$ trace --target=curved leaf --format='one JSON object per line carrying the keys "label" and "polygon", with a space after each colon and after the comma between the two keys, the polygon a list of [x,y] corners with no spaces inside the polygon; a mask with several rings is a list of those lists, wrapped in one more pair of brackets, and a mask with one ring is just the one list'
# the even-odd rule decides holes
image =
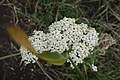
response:
{"label": "curved leaf", "polygon": [[23,46],[27,49],[31,51],[31,52],[35,54],[36,53],[38,53],[36,51],[30,43],[29,39],[28,41],[28,36],[26,35],[24,31],[23,31],[19,28],[17,27],[19,26],[13,25],[6,25],[6,29],[10,36],[18,43]]}
{"label": "curved leaf", "polygon": [[38,57],[49,62],[50,63],[54,64],[55,65],[63,65],[65,62],[67,58],[60,54],[56,52],[51,52],[45,51],[40,54],[37,54]]}

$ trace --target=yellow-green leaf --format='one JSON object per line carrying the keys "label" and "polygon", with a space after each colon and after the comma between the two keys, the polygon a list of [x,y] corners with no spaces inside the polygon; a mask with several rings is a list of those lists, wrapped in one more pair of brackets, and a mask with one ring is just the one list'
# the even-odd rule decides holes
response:
{"label": "yellow-green leaf", "polygon": [[55,65],[63,65],[66,61],[67,58],[60,54],[56,52],[51,52],[45,51],[42,53],[37,55],[38,57],[49,62],[50,63],[54,64]]}
{"label": "yellow-green leaf", "polygon": [[28,39],[28,36],[24,33],[26,32],[22,31],[19,27],[18,29],[18,26],[14,25],[7,25],[6,28],[7,31],[12,38],[21,45],[28,49],[29,50],[33,53],[36,54],[37,52],[36,51],[30,43]]}

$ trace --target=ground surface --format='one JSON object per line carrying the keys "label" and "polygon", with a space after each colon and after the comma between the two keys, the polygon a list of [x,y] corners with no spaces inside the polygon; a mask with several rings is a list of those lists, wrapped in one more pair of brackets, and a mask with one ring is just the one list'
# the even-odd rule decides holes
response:
{"label": "ground surface", "polygon": [[[79,22],[83,21],[89,24],[93,27],[96,28],[99,33],[107,33],[111,35],[116,41],[116,44],[112,46],[107,50],[105,55],[99,56],[97,56],[97,60],[98,70],[99,70],[98,74],[102,74],[102,76],[100,77],[106,77],[103,79],[108,80],[120,80],[120,1],[118,0],[0,0],[0,56],[4,56],[19,52],[19,48],[20,46],[15,43],[9,36],[5,30],[5,25],[8,24],[17,24],[22,29],[29,35],[31,35],[33,30],[42,30],[47,33],[47,27],[53,22],[61,19],[64,17],[72,17],[77,18]],[[43,72],[38,65],[39,64],[31,64],[26,66],[22,63],[21,62],[21,57],[19,54],[18,56],[12,57],[6,59],[0,60],[0,80],[49,80],[49,79]],[[45,71],[55,80],[81,80],[78,76],[75,71],[68,67],[67,64],[59,67],[46,64],[47,63],[40,60]],[[97,75],[95,74],[97,73],[92,73],[89,71],[86,73],[90,74],[88,80],[103,80],[102,78],[94,78],[93,76]]]}

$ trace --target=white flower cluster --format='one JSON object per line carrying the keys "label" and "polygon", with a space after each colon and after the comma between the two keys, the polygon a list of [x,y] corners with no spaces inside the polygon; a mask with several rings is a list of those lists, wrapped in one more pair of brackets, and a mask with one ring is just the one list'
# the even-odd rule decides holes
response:
{"label": "white flower cluster", "polygon": [[97,66],[96,67],[93,63],[91,67],[93,71],[97,72],[98,71]]}
{"label": "white flower cluster", "polygon": [[[94,28],[88,27],[88,25],[83,23],[79,24],[77,24],[75,23],[75,19],[73,18],[64,18],[64,19],[57,22],[55,22],[51,25],[49,26],[49,30],[51,34],[53,32],[54,33],[53,36],[55,37],[51,38],[48,39],[52,39],[53,42],[56,42],[57,39],[57,42],[61,42],[59,43],[57,43],[53,44],[55,48],[54,50],[55,51],[57,47],[57,49],[61,49],[62,47],[62,52],[66,51],[64,50],[69,50],[70,47],[71,49],[71,53],[70,51],[69,55],[75,64],[78,65],[78,64],[83,62],[83,59],[87,57],[89,54],[93,54],[90,52],[93,50],[94,46],[98,45],[98,39],[99,41],[98,35],[99,35]],[[56,37],[60,38],[58,39],[54,38]],[[70,64],[72,65],[70,66],[74,68],[72,64]],[[72,63],[68,60],[67,62],[68,62]],[[62,46],[60,43],[63,43]],[[56,46],[57,45],[59,46]],[[58,51],[59,53],[59,50]]]}
{"label": "white flower cluster", "polygon": [[[36,50],[38,53],[43,53],[41,52],[46,51],[47,44],[46,39],[46,34],[43,33],[43,31],[35,31],[37,30],[34,31],[32,36],[29,36],[29,39],[32,45]],[[35,54],[34,56],[30,51],[25,48],[21,46],[20,51],[22,58],[22,62],[23,60],[25,64],[28,64],[32,62],[33,63],[37,62],[35,61],[38,60],[38,56],[37,58]]]}
{"label": "white flower cluster", "polygon": [[[51,51],[52,52],[56,51],[61,54],[62,52],[70,50],[69,55],[73,61],[77,65],[79,64],[77,63],[82,63],[84,58],[86,58],[89,54],[93,54],[90,52],[93,50],[94,46],[96,46],[98,43],[98,35],[99,35],[94,28],[88,27],[87,24],[81,23],[82,24],[77,24],[75,23],[75,19],[73,18],[67,18],[65,17],[64,19],[53,23],[49,26],[49,30],[50,32],[46,34],[45,34],[41,31],[34,31],[33,35],[29,38],[34,48],[40,53],[45,50]],[[36,61],[37,59],[33,54],[33,59],[30,57],[24,57],[27,56],[31,56],[31,53],[27,51],[23,48],[21,48],[20,51],[22,55],[22,60],[27,62],[27,63],[31,61],[35,59]],[[66,62],[70,62],[69,60]],[[73,67],[72,63],[71,66],[72,67]],[[29,60],[30,58],[30,61]]]}

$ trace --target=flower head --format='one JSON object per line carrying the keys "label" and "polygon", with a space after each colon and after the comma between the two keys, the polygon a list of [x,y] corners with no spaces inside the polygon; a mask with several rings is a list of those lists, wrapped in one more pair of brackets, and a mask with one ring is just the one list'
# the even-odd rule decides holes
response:
{"label": "flower head", "polygon": [[[70,51],[69,53],[69,57],[71,57],[71,58],[76,65],[78,65],[78,64],[83,62],[84,58],[88,57],[89,54],[93,54],[90,52],[93,50],[94,46],[98,45],[98,39],[99,41],[98,35],[99,35],[94,28],[88,27],[88,25],[83,23],[79,24],[77,24],[75,23],[75,19],[73,18],[66,18],[66,17],[61,20],[53,23],[48,27],[49,29],[49,33],[45,34],[41,31],[34,31],[32,36],[29,37],[29,39],[31,42],[34,48],[40,53],[41,53],[46,50],[51,51],[49,52],[54,52],[56,51],[61,54],[65,53],[64,52],[69,50]],[[37,58],[28,51],[21,47],[20,52],[21,50],[22,58],[22,59],[28,61],[28,62],[34,60],[35,58],[37,61]],[[24,56],[31,56],[30,58],[26,57]],[[68,59],[67,62],[70,62]],[[33,56],[33,59],[32,58]],[[71,65],[72,67],[72,64]]]}
{"label": "flower head", "polygon": [[97,69],[97,65],[96,67],[93,63],[91,67],[93,71],[97,72],[98,70]]}

